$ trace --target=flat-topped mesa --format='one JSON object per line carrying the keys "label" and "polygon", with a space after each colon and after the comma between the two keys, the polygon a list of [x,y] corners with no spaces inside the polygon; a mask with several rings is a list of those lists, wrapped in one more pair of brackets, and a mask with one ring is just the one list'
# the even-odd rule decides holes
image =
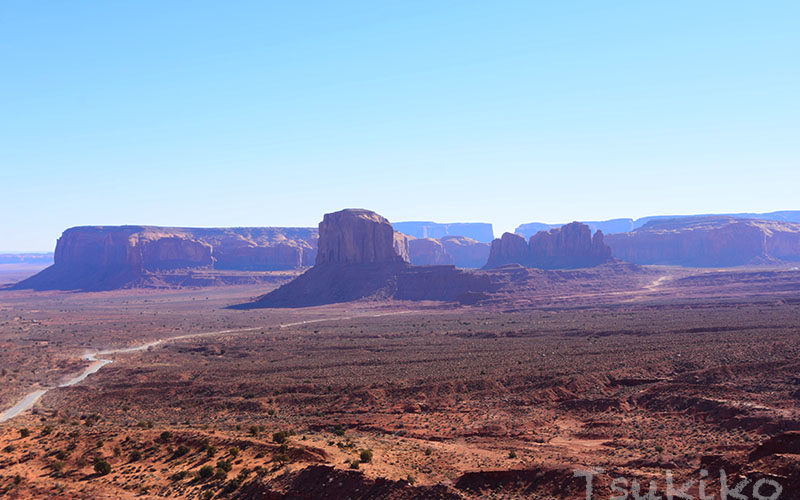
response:
{"label": "flat-topped mesa", "polygon": [[[53,266],[17,284],[16,288],[82,290],[105,290],[133,286],[169,286],[164,280],[182,280],[176,270],[202,270],[205,275],[214,270],[241,270],[254,271],[288,270],[311,266],[316,255],[317,230],[313,228],[240,227],[236,228],[194,228],[139,226],[84,226],[67,229],[57,241]],[[237,279],[231,275],[228,279]]]}
{"label": "flat-topped mesa", "polygon": [[592,267],[611,261],[611,250],[604,242],[603,233],[598,230],[593,236],[589,227],[582,223],[574,222],[558,228],[539,232],[532,236],[528,242],[518,234],[507,233],[493,242],[486,268],[492,268],[510,264],[514,264],[543,269],[562,269]]}
{"label": "flat-topped mesa", "polygon": [[780,262],[800,262],[800,224],[787,222],[737,218],[725,216],[706,216],[651,220],[641,227],[628,233],[610,235],[606,238],[616,258],[639,264],[679,265],[689,267],[723,267]]}
{"label": "flat-topped mesa", "polygon": [[319,225],[319,246],[315,265],[340,264],[360,264],[399,263],[405,260],[395,251],[395,236],[393,227],[388,220],[372,211],[361,209],[347,209],[337,212],[325,214],[323,220]]}

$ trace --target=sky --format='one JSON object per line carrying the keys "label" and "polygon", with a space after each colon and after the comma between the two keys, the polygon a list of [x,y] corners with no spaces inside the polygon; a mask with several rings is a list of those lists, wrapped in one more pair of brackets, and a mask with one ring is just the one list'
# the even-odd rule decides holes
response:
{"label": "sky", "polygon": [[83,2],[7,0],[0,3],[0,251],[51,251],[60,232],[70,226],[136,224],[176,226],[316,226],[324,213],[348,207],[369,208],[392,220],[491,221],[498,235],[528,221],[561,222],[666,214],[800,210],[800,1],[545,2],[523,1],[204,2],[196,1]]}

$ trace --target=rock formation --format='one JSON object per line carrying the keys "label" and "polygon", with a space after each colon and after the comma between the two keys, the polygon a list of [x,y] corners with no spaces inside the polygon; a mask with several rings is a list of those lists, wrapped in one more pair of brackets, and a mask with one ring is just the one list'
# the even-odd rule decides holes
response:
{"label": "rock formation", "polygon": [[489,256],[490,248],[490,244],[465,237],[459,236],[446,236],[439,240],[443,245],[448,254],[452,257],[454,265],[459,268],[480,268],[485,265]]}
{"label": "rock formation", "polygon": [[599,265],[611,259],[611,250],[604,242],[603,232],[598,231],[592,236],[591,231],[587,225],[574,222],[557,229],[552,229],[548,232],[542,231],[532,236],[528,243],[519,234],[506,233],[499,239],[493,241],[486,267],[491,268],[512,264],[543,269],[558,269],[592,267]]}
{"label": "rock formation", "polygon": [[319,233],[320,237],[316,265],[333,264],[390,264],[404,261],[395,251],[394,240],[394,229],[387,219],[371,211],[360,209],[346,209],[338,212],[326,214],[319,226]]}
{"label": "rock formation", "polygon": [[723,267],[771,262],[779,260],[790,261],[800,261],[800,224],[725,217],[697,217],[693,218],[663,219],[653,220],[633,232],[609,235],[606,240],[616,258],[639,264],[660,264],[693,267]]}
{"label": "rock formation", "polygon": [[[457,270],[454,266],[436,266],[414,267],[397,254],[404,251],[406,239],[396,235],[386,219],[373,212],[361,209],[348,209],[324,216],[320,226],[319,252],[315,266],[294,280],[248,304],[241,304],[238,308],[267,307],[300,307],[350,301],[369,297],[373,299],[434,300],[457,300],[460,295],[476,290],[484,290],[491,286],[489,277]],[[422,244],[437,245],[429,242]]]}
{"label": "rock formation", "polygon": [[416,266],[441,265],[453,265],[453,257],[447,251],[445,247],[439,240],[427,238],[420,239],[413,239],[409,241],[409,251],[411,258],[411,263]]}
{"label": "rock formation", "polygon": [[[731,217],[739,219],[751,219],[767,221],[800,223],[800,211],[778,211],[766,213],[747,213],[713,214],[673,216],[649,216],[636,219],[626,218],[614,219],[599,221],[579,221],[589,226],[592,231],[601,230],[606,235],[633,231],[652,221],[661,221],[669,219],[692,219],[714,217]],[[532,222],[519,225],[514,232],[528,238],[540,231],[547,231],[561,226],[563,224],[549,224],[537,222]]]}
{"label": "rock formation", "polygon": [[529,266],[544,269],[578,268],[593,267],[608,261],[611,257],[611,249],[605,244],[602,231],[596,231],[593,237],[590,228],[586,225],[578,222],[574,222],[557,229],[552,229],[548,232],[540,232],[532,236],[529,242]]}
{"label": "rock formation", "polygon": [[275,270],[292,269],[313,264],[316,253],[317,230],[308,228],[173,228],[142,226],[124,226],[108,227],[91,226],[70,228],[57,241],[53,265],[34,276],[17,284],[15,288],[104,290],[122,287],[145,282],[159,273],[179,269]]}
{"label": "rock formation", "polygon": [[490,268],[497,267],[513,263],[524,265],[528,262],[528,246],[525,240],[522,236],[512,233],[505,232],[499,239],[496,239],[492,242],[489,256],[485,267]]}
{"label": "rock formation", "polygon": [[448,236],[462,236],[478,241],[488,243],[492,241],[494,237],[492,225],[488,223],[439,223],[427,221],[411,221],[409,222],[397,222],[393,224],[395,230],[416,238],[427,238],[438,239]]}

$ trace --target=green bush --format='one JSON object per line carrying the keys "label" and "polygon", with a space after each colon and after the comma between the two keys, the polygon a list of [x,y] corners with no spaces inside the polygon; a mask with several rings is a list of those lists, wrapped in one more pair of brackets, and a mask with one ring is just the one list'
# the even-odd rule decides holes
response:
{"label": "green bush", "polygon": [[133,462],[138,461],[142,459],[142,453],[138,450],[132,450],[129,456],[130,461]]}
{"label": "green bush", "polygon": [[350,468],[353,469],[359,469],[360,465],[359,461],[357,460],[355,460],[350,463]]}
{"label": "green bush", "polygon": [[217,463],[217,468],[226,472],[230,472],[232,468],[232,464],[230,461],[226,460],[219,460]]}
{"label": "green bush", "polygon": [[240,452],[239,448],[237,447],[233,447],[229,449],[229,453],[231,457],[235,459],[236,458],[239,456]]}
{"label": "green bush", "polygon": [[173,433],[169,431],[165,431],[161,433],[160,437],[161,441],[166,442],[170,441],[173,437]]}
{"label": "green bush", "polygon": [[210,465],[205,465],[199,469],[198,474],[201,479],[207,479],[214,475],[214,468]]}
{"label": "green bush", "polygon": [[210,445],[206,447],[206,453],[209,458],[213,457],[216,453],[217,452],[217,448],[215,446],[211,445]]}
{"label": "green bush", "polygon": [[273,434],[273,441],[278,444],[282,444],[286,442],[291,434],[287,431],[279,431],[274,433]]}
{"label": "green bush", "polygon": [[371,462],[373,457],[373,453],[371,449],[365,449],[360,452],[360,461],[364,463],[369,463]]}
{"label": "green bush", "polygon": [[176,458],[187,454],[190,450],[187,446],[183,445],[180,445],[175,451],[173,455]]}
{"label": "green bush", "polygon": [[22,438],[26,438],[30,436],[30,430],[26,428],[24,428],[19,430],[20,436]]}
{"label": "green bush", "polygon": [[106,475],[110,473],[112,469],[111,465],[107,461],[103,459],[97,459],[94,463],[94,469],[97,474],[102,475]]}

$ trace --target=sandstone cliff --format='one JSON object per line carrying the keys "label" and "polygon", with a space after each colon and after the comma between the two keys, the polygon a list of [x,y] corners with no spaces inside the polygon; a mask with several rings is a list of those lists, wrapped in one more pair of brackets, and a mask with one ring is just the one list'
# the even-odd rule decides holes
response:
{"label": "sandstone cliff", "polygon": [[611,250],[604,242],[603,232],[598,229],[593,236],[590,229],[587,225],[578,222],[574,222],[557,229],[552,229],[548,232],[540,232],[532,236],[529,242],[529,266],[544,269],[556,269],[594,267],[610,260],[611,256]]}
{"label": "sandstone cliff", "polygon": [[459,236],[446,236],[439,240],[443,245],[448,254],[452,257],[454,266],[461,268],[480,268],[485,265],[489,256],[490,248],[490,244],[465,237]]}
{"label": "sandstone cliff", "polygon": [[[416,240],[396,234],[386,219],[373,212],[360,209],[350,209],[325,215],[320,225],[319,253],[315,266],[291,282],[261,297],[253,303],[236,306],[241,308],[264,307],[301,307],[365,299],[445,300],[452,301],[469,292],[490,288],[491,279],[486,276],[457,270],[453,265],[412,266],[399,255],[397,247],[402,254],[405,247],[403,242],[417,246]],[[421,245],[436,249],[438,258],[446,258],[443,245],[435,240],[423,240]]]}
{"label": "sandstone cliff", "polygon": [[380,264],[401,262],[404,260],[395,252],[394,237],[394,229],[387,219],[371,211],[360,209],[346,209],[338,212],[325,214],[323,220],[319,225],[319,244],[316,265],[333,264]]}
{"label": "sandstone cliff", "polygon": [[439,240],[427,238],[420,239],[412,239],[409,243],[409,250],[411,258],[411,263],[416,266],[443,265],[453,265],[453,257],[447,251],[445,247]]}
{"label": "sandstone cliff", "polygon": [[144,283],[158,273],[182,268],[197,269],[271,270],[290,269],[311,265],[316,255],[316,230],[308,228],[173,228],[142,226],[123,226],[109,227],[92,226],[70,228],[57,240],[53,266],[18,284],[15,288],[104,290]]}
{"label": "sandstone cliff", "polygon": [[574,222],[548,232],[542,231],[532,236],[528,242],[518,234],[506,233],[499,239],[494,240],[486,266],[490,268],[513,264],[543,269],[560,269],[593,267],[611,260],[611,250],[604,242],[603,232],[598,231],[592,236],[590,228],[585,224]]}
{"label": "sandstone cliff", "polygon": [[489,256],[486,264],[486,268],[492,268],[514,263],[526,265],[528,261],[528,245],[523,237],[517,234],[505,232],[499,239],[496,239],[492,242]]}
{"label": "sandstone cliff", "polygon": [[800,260],[800,224],[784,222],[752,220],[729,217],[699,217],[689,218],[653,220],[633,232],[610,235],[606,238],[614,257],[634,263],[676,265],[691,267],[723,267],[770,262],[778,260],[791,261]]}

